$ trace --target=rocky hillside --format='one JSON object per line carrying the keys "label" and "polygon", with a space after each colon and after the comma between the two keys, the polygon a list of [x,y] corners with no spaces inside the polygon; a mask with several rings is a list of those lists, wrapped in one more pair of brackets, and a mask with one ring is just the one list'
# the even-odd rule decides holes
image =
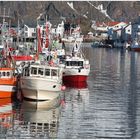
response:
{"label": "rocky hillside", "polygon": [[36,25],[36,20],[38,16],[39,16],[41,12],[43,16],[47,15],[48,19],[52,21],[54,25],[55,24],[60,20],[64,19],[65,20],[72,22],[78,22],[81,24],[83,32],[90,30],[91,22],[94,21],[109,21],[113,20],[118,21],[133,21],[138,18],[138,17],[140,13],[139,8],[140,10],[140,1],[73,1],[75,2],[69,1],[18,1],[11,1],[7,2],[5,1],[1,1],[0,4],[0,14],[3,15],[4,11],[4,7],[5,9],[5,14],[11,16],[12,18],[12,22],[13,24],[17,24],[17,19],[19,19],[21,24]]}

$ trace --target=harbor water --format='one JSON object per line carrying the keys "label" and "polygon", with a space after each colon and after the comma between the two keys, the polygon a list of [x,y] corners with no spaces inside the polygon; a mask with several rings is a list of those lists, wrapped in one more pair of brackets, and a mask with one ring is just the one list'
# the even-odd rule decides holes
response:
{"label": "harbor water", "polygon": [[83,44],[82,49],[84,53],[86,58],[90,60],[91,70],[87,82],[81,83],[71,83],[61,95],[61,97],[49,102],[45,101],[40,102],[36,102],[25,100],[21,101],[19,96],[18,99],[0,99],[0,138],[5,139],[11,138],[12,139],[24,138],[25,139],[29,138],[36,139],[48,138],[63,139],[97,139],[95,138],[122,139],[122,138],[131,139],[140,138],[140,69],[140,53],[120,49],[100,48],[92,48],[90,44]]}

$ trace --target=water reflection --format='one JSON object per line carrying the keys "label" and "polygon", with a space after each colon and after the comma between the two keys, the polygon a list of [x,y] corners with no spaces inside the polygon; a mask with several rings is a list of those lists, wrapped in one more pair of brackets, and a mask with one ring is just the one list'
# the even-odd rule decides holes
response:
{"label": "water reflection", "polygon": [[48,101],[38,102],[33,102],[24,100],[22,104],[22,110],[21,115],[23,119],[23,120],[21,127],[23,125],[24,130],[21,135],[22,138],[56,138],[58,124],[59,122],[60,105],[60,99],[58,102],[58,99],[54,99],[54,100],[47,102]]}
{"label": "water reflection", "polygon": [[20,110],[17,110],[13,120],[13,124],[11,130],[7,134],[7,138],[47,138],[56,138],[59,120],[60,108],[60,98],[56,98],[56,99],[49,101],[44,101],[38,102],[26,100],[23,100],[22,104],[21,105]]}
{"label": "water reflection", "polygon": [[0,99],[0,138],[6,138],[6,134],[7,130],[11,128],[12,127],[13,115],[14,113],[12,109],[12,102],[11,98],[3,98],[5,99]]}
{"label": "water reflection", "polygon": [[[5,125],[0,124],[0,137],[3,138],[58,138],[62,139],[71,138],[71,139],[78,138],[78,139],[103,138],[120,139],[124,138],[129,139],[140,138],[140,70],[140,53],[125,51],[116,49],[95,48],[87,47],[83,48],[86,56],[90,61],[91,65],[91,71],[87,82],[79,83],[65,83],[66,87],[67,87],[64,95],[65,99],[63,102],[63,106],[60,106],[60,99],[50,103],[42,102],[32,102],[24,100],[23,103],[4,103],[0,108],[0,113],[6,112],[11,110],[11,114],[8,118],[2,119],[1,117],[1,122],[5,120],[8,121],[10,127],[5,127]],[[7,106],[4,111],[4,106]]]}
{"label": "water reflection", "polygon": [[65,83],[65,84],[67,88],[65,98],[65,106],[63,106],[62,113],[62,117],[61,115],[60,122],[61,122],[59,126],[58,133],[57,139],[58,138],[78,138],[77,136],[79,132],[80,128],[80,125],[82,117],[82,113],[85,112],[86,109],[89,101],[89,91],[86,82],[83,82],[79,83]]}
{"label": "water reflection", "polygon": [[[132,57],[131,59],[135,59],[130,55],[126,61],[127,53],[116,50],[109,50],[103,49],[98,55],[97,59],[99,58],[98,62],[96,66],[94,66],[96,71],[96,76],[94,79],[94,83],[89,85],[91,90],[95,93],[94,94],[90,94],[90,97],[92,104],[93,107],[89,106],[92,113],[89,113],[90,117],[86,114],[85,114],[84,118],[89,118],[93,115],[93,118],[83,122],[81,124],[82,131],[80,133],[82,138],[89,138],[93,137],[98,138],[133,138],[134,128],[135,130],[134,126],[132,127],[134,116],[132,113],[135,108],[130,107],[132,104],[133,92],[128,89],[130,89],[132,85],[130,85],[129,81],[133,80],[131,74],[130,76],[130,72],[133,76],[137,73],[134,71],[133,74],[130,68],[134,66],[130,66],[134,63],[128,63],[131,62],[130,57]],[[91,128],[87,130],[86,127]]]}
{"label": "water reflection", "polygon": [[[140,98],[138,93],[140,93],[140,64],[139,66],[140,58],[140,53],[130,52],[114,49],[96,49],[98,48],[92,49],[88,47],[84,49],[86,57],[90,59],[91,66],[91,70],[90,75],[88,79],[88,87],[89,91],[88,96],[87,102],[81,102],[81,105],[76,99],[75,93],[77,96],[78,90],[76,93],[73,89],[69,89],[68,97],[66,99],[66,106],[62,113],[60,129],[59,128],[58,138],[86,138],[84,139],[91,138],[140,138],[140,123],[139,119],[140,113],[140,105],[139,100]],[[68,126],[65,124],[70,124]]]}

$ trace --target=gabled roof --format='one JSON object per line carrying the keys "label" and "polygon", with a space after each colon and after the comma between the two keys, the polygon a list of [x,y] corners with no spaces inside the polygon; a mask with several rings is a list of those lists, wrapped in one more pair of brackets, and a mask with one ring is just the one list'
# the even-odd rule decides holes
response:
{"label": "gabled roof", "polygon": [[114,26],[120,23],[120,22],[115,21],[113,22],[108,22],[106,23],[108,27],[109,26]]}
{"label": "gabled roof", "polygon": [[[97,21],[96,26],[101,27],[114,26],[122,22],[112,21],[110,22],[98,22]],[[123,22],[127,24],[129,23],[125,22]]]}

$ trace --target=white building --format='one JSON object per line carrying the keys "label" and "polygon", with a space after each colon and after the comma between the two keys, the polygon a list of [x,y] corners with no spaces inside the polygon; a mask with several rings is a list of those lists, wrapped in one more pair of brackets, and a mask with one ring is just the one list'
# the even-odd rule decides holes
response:
{"label": "white building", "polygon": [[64,22],[63,21],[59,24],[58,25],[56,28],[52,28],[51,30],[52,34],[56,35],[57,36],[63,37],[64,31]]}
{"label": "white building", "polygon": [[[105,22],[107,23],[104,22],[100,23],[96,23],[96,28],[93,28],[99,31],[108,31],[108,29],[117,30],[125,27],[129,24],[125,22],[116,22],[112,21],[114,22],[110,21],[112,22]],[[94,26],[95,26],[95,25],[94,24]]]}
{"label": "white building", "polygon": [[121,38],[125,41],[130,41],[132,38],[132,27],[131,23],[125,27],[124,28],[122,31]]}
{"label": "white building", "polygon": [[132,39],[138,38],[136,39],[140,40],[140,23],[135,23],[137,24],[133,24],[132,27]]}
{"label": "white building", "polygon": [[36,38],[36,28],[32,28],[26,25],[24,25],[24,38]]}

